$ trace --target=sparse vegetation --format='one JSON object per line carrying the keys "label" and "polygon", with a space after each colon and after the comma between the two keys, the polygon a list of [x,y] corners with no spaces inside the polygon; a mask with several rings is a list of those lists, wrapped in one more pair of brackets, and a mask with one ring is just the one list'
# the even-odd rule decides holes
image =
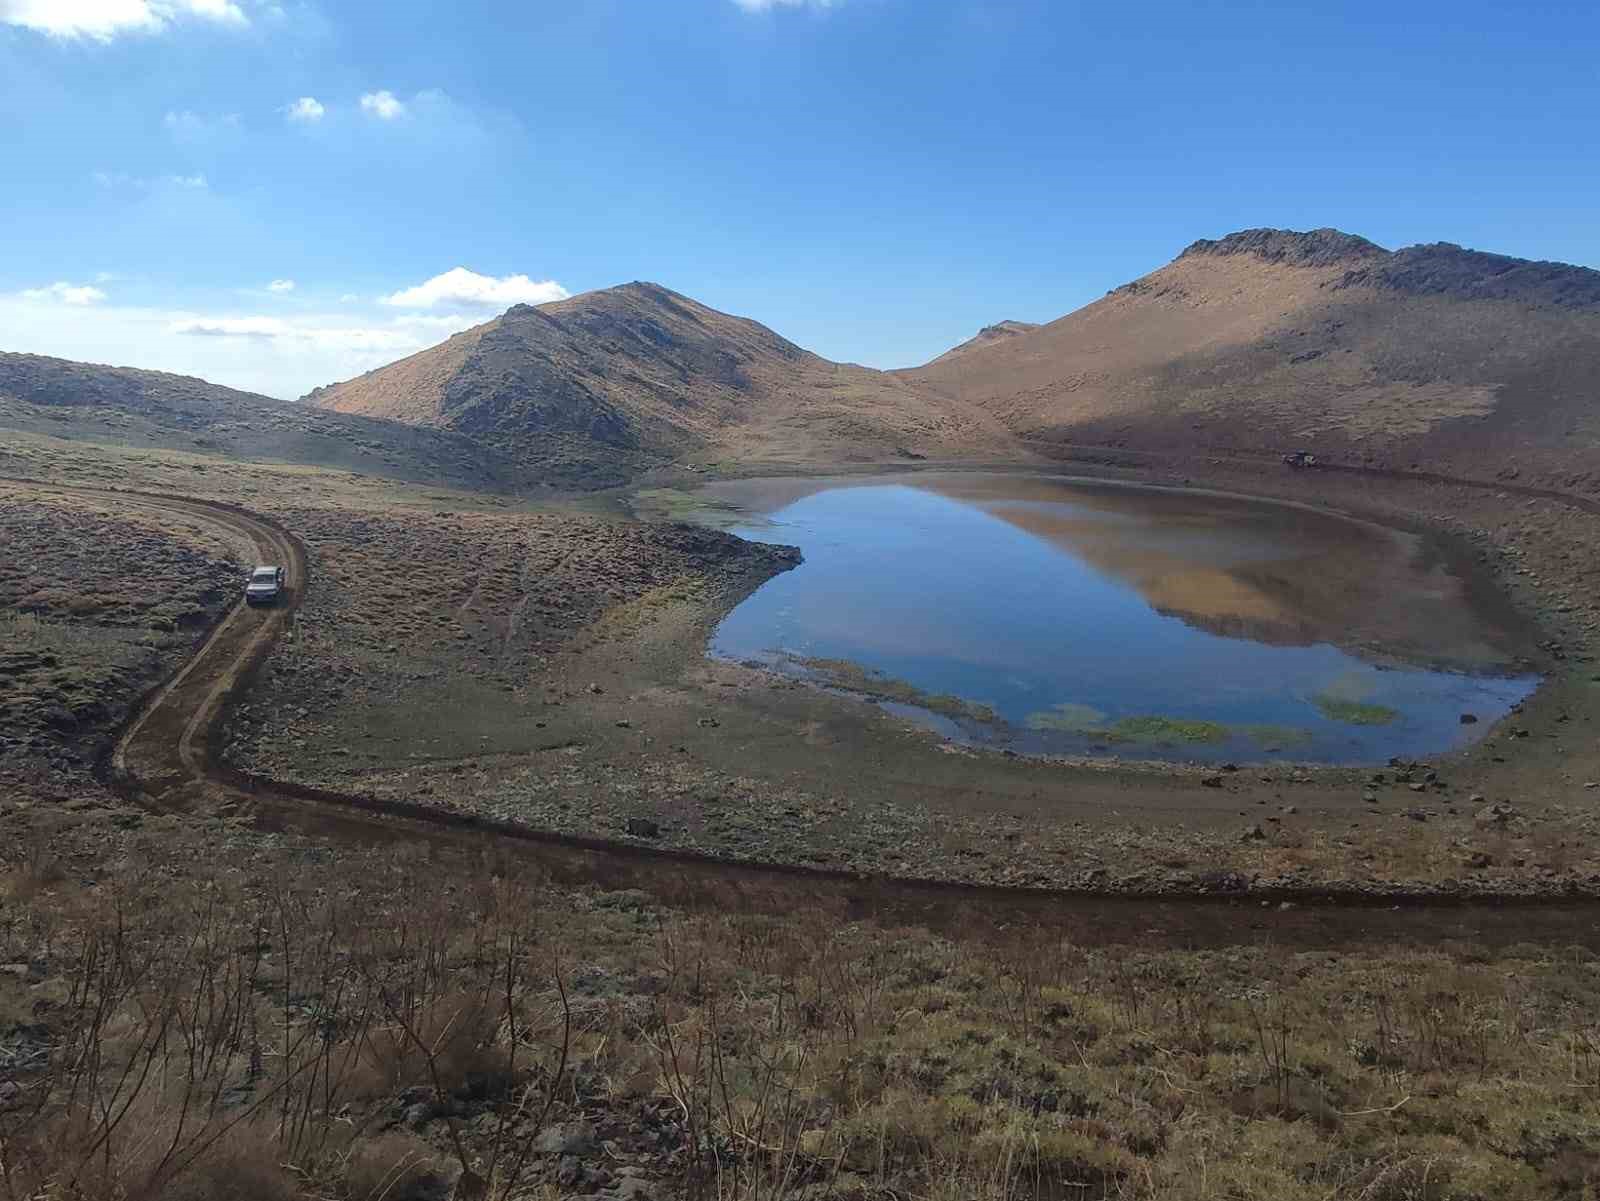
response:
{"label": "sparse vegetation", "polygon": [[1119,1197],[1279,1199],[1304,1194],[1411,1196],[1426,1176],[1431,1198],[1584,1198],[1600,1183],[1600,1030],[1586,1001],[1600,986],[1600,959],[1587,949],[1349,946],[1339,954],[1253,947],[1185,952],[1026,930],[947,935],[843,920],[823,909],[770,916],[672,909],[643,893],[527,886],[512,866],[343,850],[334,858],[225,842],[176,826],[128,845],[141,867],[84,884],[6,852],[0,958],[31,967],[0,977],[0,1001],[12,1015],[0,1067],[0,1181],[9,1196],[199,1197],[248,1186],[251,1197],[374,1199],[400,1179],[481,1179],[484,1197],[540,1197],[563,1177],[599,1188],[621,1168],[685,1197]]}
{"label": "sparse vegetation", "polygon": [[815,682],[857,694],[869,700],[895,702],[913,706],[947,717],[990,725],[1003,725],[1003,719],[992,707],[951,694],[933,694],[850,660],[831,658],[784,655],[784,661],[805,670]]}
{"label": "sparse vegetation", "polygon": [[1400,713],[1393,708],[1379,704],[1353,700],[1325,693],[1312,698],[1313,704],[1327,719],[1348,724],[1373,726],[1390,724],[1399,719]]}

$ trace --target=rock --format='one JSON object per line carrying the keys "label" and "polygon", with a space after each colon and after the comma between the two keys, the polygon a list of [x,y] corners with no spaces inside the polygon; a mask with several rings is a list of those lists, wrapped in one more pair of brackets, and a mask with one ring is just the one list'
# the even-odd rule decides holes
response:
{"label": "rock", "polygon": [[598,1196],[608,1201],[654,1201],[663,1196],[652,1182],[639,1177],[629,1176],[621,1178],[613,1188],[602,1191]]}
{"label": "rock", "polygon": [[1426,791],[1426,784],[1419,782],[1408,784],[1409,790],[1415,793],[1421,793]]}
{"label": "rock", "polygon": [[1467,725],[1476,724],[1479,720],[1475,714],[1469,713],[1462,713],[1459,719],[1460,725]]}
{"label": "rock", "polygon": [[1281,812],[1286,815],[1294,815],[1298,813],[1298,809],[1296,805],[1291,804],[1284,806],[1281,810]]}
{"label": "rock", "polygon": [[631,728],[631,723],[629,720],[623,719],[615,722],[616,727],[622,729],[627,729]]}
{"label": "rock", "polygon": [[660,825],[652,819],[634,817],[627,820],[625,828],[627,833],[633,836],[652,839],[659,838],[662,832]]}
{"label": "rock", "polygon": [[576,1157],[591,1154],[597,1147],[595,1129],[588,1121],[578,1120],[570,1122],[553,1125],[542,1130],[533,1143],[532,1150],[538,1154]]}
{"label": "rock", "polygon": [[1423,810],[1414,808],[1407,811],[1407,817],[1414,821],[1423,822],[1427,821],[1428,817],[1428,813]]}
{"label": "rock", "polygon": [[1215,788],[1221,788],[1223,785],[1223,778],[1219,775],[1212,775],[1201,778],[1201,784],[1206,787]]}
{"label": "rock", "polygon": [[1512,814],[1511,806],[1504,802],[1496,802],[1480,808],[1474,815],[1474,822],[1480,827],[1495,826],[1503,826],[1508,823]]}
{"label": "rock", "polygon": [[591,683],[588,687],[589,692],[594,695],[602,695],[605,690],[598,684]]}
{"label": "rock", "polygon": [[1469,796],[1468,801],[1469,804],[1480,805],[1486,801],[1486,797],[1480,793],[1474,793]]}
{"label": "rock", "polygon": [[1492,855],[1478,850],[1467,857],[1466,864],[1469,868],[1479,870],[1492,866],[1494,861]]}
{"label": "rock", "polygon": [[1362,794],[1362,801],[1368,804],[1378,804],[1378,799],[1377,794],[1371,791],[1367,791]]}
{"label": "rock", "polygon": [[702,717],[697,720],[697,724],[703,728],[717,728],[721,723],[715,717]]}
{"label": "rock", "polygon": [[1240,836],[1240,841],[1247,842],[1264,840],[1266,835],[1261,826],[1258,824],[1247,827]]}

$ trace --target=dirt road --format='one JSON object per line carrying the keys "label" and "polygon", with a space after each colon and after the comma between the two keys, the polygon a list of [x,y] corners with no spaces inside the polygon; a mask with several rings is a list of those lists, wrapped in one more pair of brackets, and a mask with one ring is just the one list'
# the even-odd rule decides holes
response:
{"label": "dirt road", "polygon": [[835,918],[904,921],[971,936],[1014,924],[1070,929],[1079,940],[1159,939],[1180,945],[1222,945],[1266,939],[1306,946],[1398,939],[1424,946],[1459,938],[1489,945],[1544,939],[1600,945],[1600,907],[1587,900],[1506,905],[1441,903],[1437,897],[1386,897],[1382,907],[1315,895],[1120,897],[884,879],[821,869],[752,866],[707,856],[556,835],[401,801],[330,792],[248,776],[212,754],[211,735],[229,704],[250,688],[253,672],[277,639],[291,633],[308,572],[304,547],[276,522],[235,506],[190,498],[62,486],[53,492],[116,496],[119,505],[187,518],[255,547],[254,558],[286,566],[288,591],[278,607],[258,611],[239,603],[228,611],[187,664],[149,697],[118,738],[106,768],[107,779],[123,794],[156,811],[232,815],[262,829],[373,843],[422,841],[447,852],[482,858],[488,870],[530,871],[559,882],[646,888],[678,904],[762,911],[794,911],[801,906]]}

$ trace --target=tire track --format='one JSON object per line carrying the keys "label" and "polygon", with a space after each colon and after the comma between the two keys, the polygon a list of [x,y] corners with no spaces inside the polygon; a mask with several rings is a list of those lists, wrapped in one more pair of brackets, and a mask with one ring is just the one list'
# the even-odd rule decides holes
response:
{"label": "tire track", "polygon": [[[759,863],[560,834],[405,801],[321,789],[253,775],[220,761],[211,744],[227,706],[241,698],[304,597],[308,566],[303,544],[276,522],[238,506],[194,498],[15,479],[10,481],[57,494],[115,498],[133,507],[189,518],[252,543],[263,562],[282,561],[289,588],[281,604],[262,613],[237,600],[186,664],[148,696],[116,740],[106,781],[124,796],[158,812],[202,812],[224,803],[236,805],[259,829],[382,844],[426,842],[476,855],[508,856],[517,869],[534,868],[553,882],[650,889],[666,903],[793,914],[809,907],[841,917],[912,922],[955,933],[980,935],[1017,924],[1071,926],[1072,937],[1093,942],[1126,939],[1204,946],[1261,941],[1321,946],[1395,937],[1431,946],[1442,937],[1469,937],[1492,944],[1545,939],[1600,946],[1600,905],[1591,897],[1493,896],[1319,888],[1117,895],[862,875],[844,870]],[[1263,912],[1261,905],[1285,901],[1295,906]]]}

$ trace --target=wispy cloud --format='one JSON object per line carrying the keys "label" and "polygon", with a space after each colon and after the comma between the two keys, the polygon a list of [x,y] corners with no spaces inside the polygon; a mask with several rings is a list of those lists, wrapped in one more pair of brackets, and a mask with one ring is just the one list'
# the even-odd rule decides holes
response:
{"label": "wispy cloud", "polygon": [[384,298],[383,303],[391,306],[414,309],[431,309],[445,307],[467,307],[484,308],[506,306],[518,303],[539,304],[567,298],[570,294],[563,286],[552,280],[536,281],[524,274],[495,277],[483,275],[461,267],[456,267],[414,286],[400,290]]}
{"label": "wispy cloud", "polygon": [[249,24],[249,18],[235,0],[0,0],[0,23],[28,28],[55,38],[109,41],[120,35],[136,33],[152,34],[162,32],[187,18],[225,25],[243,26]]}
{"label": "wispy cloud", "polygon": [[804,8],[825,9],[834,7],[843,0],[733,0],[734,5],[747,12],[763,12],[781,8]]}
{"label": "wispy cloud", "polygon": [[203,114],[188,110],[176,110],[165,113],[162,123],[167,132],[178,142],[202,143],[237,134],[242,126],[238,113]]}
{"label": "wispy cloud", "polygon": [[406,106],[388,89],[362,94],[359,103],[362,110],[382,120],[392,120],[405,114]]}
{"label": "wispy cloud", "polygon": [[284,278],[271,280],[267,286],[267,291],[277,294],[286,294],[293,291],[296,286],[295,280]]}
{"label": "wispy cloud", "polygon": [[107,295],[104,291],[91,285],[75,285],[65,281],[59,281],[43,287],[23,290],[21,296],[26,300],[47,302],[78,306],[88,306],[104,301]]}
{"label": "wispy cloud", "polygon": [[90,177],[97,186],[107,189],[129,188],[145,190],[161,187],[189,190],[204,190],[210,186],[205,174],[168,174],[154,177],[138,176],[126,172],[97,170],[91,173]]}
{"label": "wispy cloud", "polygon": [[284,111],[290,121],[310,124],[321,121],[326,113],[325,106],[314,97],[306,96],[297,99],[287,106]]}
{"label": "wispy cloud", "polygon": [[414,314],[360,314],[339,309],[271,315],[248,309],[214,310],[118,304],[109,300],[90,300],[90,293],[58,292],[85,286],[65,283],[23,292],[0,293],[0,324],[9,345],[67,358],[172,371],[285,398],[300,396],[314,387],[354,376],[436,343],[482,318],[463,315],[440,322],[414,323]]}

